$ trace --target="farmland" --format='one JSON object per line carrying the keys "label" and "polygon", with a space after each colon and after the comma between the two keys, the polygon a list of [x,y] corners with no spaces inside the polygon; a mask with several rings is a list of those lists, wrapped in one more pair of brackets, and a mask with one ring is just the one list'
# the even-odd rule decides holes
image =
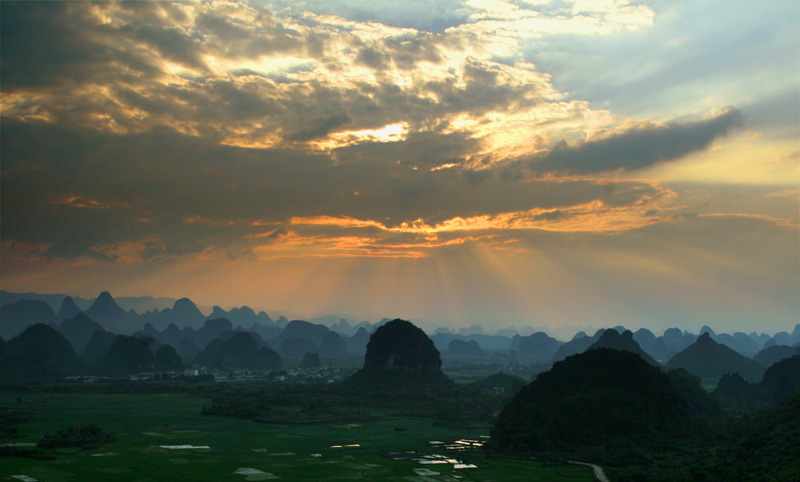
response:
{"label": "farmland", "polygon": [[[483,441],[488,433],[487,425],[442,426],[427,418],[397,414],[388,409],[368,409],[369,419],[355,422],[293,423],[264,424],[246,420],[200,415],[202,408],[210,403],[209,399],[181,393],[127,394],[90,393],[7,393],[0,394],[0,406],[25,410],[33,414],[33,420],[19,425],[20,438],[8,439],[2,443],[35,444],[45,435],[72,426],[95,424],[116,436],[116,441],[93,449],[75,450],[65,449],[45,450],[46,454],[56,456],[52,461],[7,456],[0,465],[0,480],[30,480],[11,477],[22,475],[42,481],[75,481],[98,480],[134,481],[185,480],[243,481],[266,480],[319,481],[334,480],[409,481],[561,481],[580,482],[593,480],[590,469],[578,466],[545,466],[537,461],[487,458],[481,450],[454,451],[445,447],[460,439]],[[456,469],[455,459],[474,468]],[[451,463],[432,463],[439,454],[439,460],[451,459]]]}

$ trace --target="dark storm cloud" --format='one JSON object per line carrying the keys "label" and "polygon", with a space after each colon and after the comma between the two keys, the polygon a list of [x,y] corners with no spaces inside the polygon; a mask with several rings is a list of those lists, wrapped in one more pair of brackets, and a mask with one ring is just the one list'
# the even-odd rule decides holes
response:
{"label": "dark storm cloud", "polygon": [[0,68],[3,92],[9,93],[21,88],[34,89],[71,85],[95,81],[104,77],[122,74],[120,66],[144,74],[153,74],[158,70],[147,60],[96,41],[111,33],[107,28],[91,24],[82,6],[73,2],[2,2],[0,15],[2,41],[0,45]]}
{"label": "dark storm cloud", "polygon": [[104,254],[93,247],[103,242],[103,237],[91,232],[85,232],[83,233],[73,233],[60,238],[56,238],[54,243],[43,250],[31,253],[48,259],[55,258],[63,258],[67,259],[85,256],[92,258],[109,261],[117,258],[117,256]]}
{"label": "dark storm cloud", "polygon": [[374,69],[379,70],[385,69],[388,65],[387,56],[381,53],[372,48],[366,47],[361,49],[360,49],[356,60],[361,64]]}
{"label": "dark storm cloud", "polygon": [[322,138],[346,125],[352,124],[353,120],[351,116],[346,112],[336,112],[324,118],[308,121],[301,119],[302,126],[299,131],[288,136],[288,140],[299,141],[306,141],[314,139]]}
{"label": "dark storm cloud", "polygon": [[[228,256],[248,256],[251,246],[280,241],[291,218],[326,216],[373,220],[391,227],[422,218],[431,225],[456,217],[487,215],[537,208],[556,209],[601,200],[608,205],[627,205],[658,194],[651,186],[635,183],[619,183],[613,191],[593,182],[522,181],[510,184],[489,173],[477,184],[458,168],[436,171],[410,166],[416,155],[449,158],[470,142],[459,135],[412,139],[407,143],[376,143],[337,150],[338,163],[323,154],[312,155],[277,149],[249,149],[215,145],[212,141],[166,132],[124,136],[87,132],[80,135],[62,128],[3,120],[2,218],[2,240],[14,240],[35,245],[53,245],[48,256],[113,255],[114,251],[103,247],[123,243],[141,243],[141,257],[152,259],[216,250]],[[49,139],[47,143],[35,143],[33,139]],[[63,244],[66,238],[73,238],[72,244]]]}
{"label": "dark storm cloud", "polygon": [[715,140],[726,135],[734,129],[743,125],[743,117],[740,111],[734,108],[728,108],[724,113],[712,118],[700,121],[632,129],[620,134],[572,146],[563,141],[558,144],[547,154],[530,160],[529,167],[541,171],[561,171],[579,173],[592,173],[622,169],[631,170],[643,168],[661,162],[674,160],[707,147]]}
{"label": "dark storm cloud", "polygon": [[202,70],[208,69],[202,58],[198,49],[199,43],[196,39],[191,38],[176,28],[162,28],[149,25],[142,25],[131,30],[132,35],[136,38],[158,49],[159,53],[165,58],[183,65],[189,68],[194,68]]}

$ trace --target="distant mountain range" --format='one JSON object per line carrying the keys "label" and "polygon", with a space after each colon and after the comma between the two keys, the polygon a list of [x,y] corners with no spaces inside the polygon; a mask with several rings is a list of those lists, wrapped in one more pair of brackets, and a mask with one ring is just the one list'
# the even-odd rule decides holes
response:
{"label": "distant mountain range", "polygon": [[[274,318],[262,311],[258,312],[246,306],[225,310],[218,306],[211,307],[207,315],[188,298],[175,299],[170,306],[151,309],[142,313],[134,309],[126,309],[108,292],[101,293],[87,305],[88,301],[63,295],[20,294],[1,291],[0,296],[0,338],[9,343],[36,325],[47,326],[70,345],[77,356],[92,363],[105,357],[119,335],[145,340],[154,358],[161,347],[168,345],[183,362],[189,364],[215,360],[213,365],[218,367],[233,363],[237,367],[276,366],[273,354],[292,363],[316,354],[322,361],[364,357],[371,333],[390,321],[387,317],[375,323],[364,321],[354,323],[333,315],[305,320],[289,320],[284,317]],[[570,341],[561,341],[540,331],[523,335],[506,330],[492,334],[478,324],[455,332],[444,327],[437,329],[430,338],[445,363],[468,363],[472,360],[498,364],[516,363],[546,365],[592,349],[609,348],[635,353],[652,365],[664,364],[668,368],[680,368],[707,379],[718,379],[727,373],[738,373],[746,380],[758,382],[768,366],[800,353],[800,323],[791,331],[773,334],[717,333],[710,327],[704,326],[699,335],[675,328],[666,329],[660,337],[645,328],[633,332],[621,326],[597,330],[592,336],[580,331]],[[246,363],[227,355],[218,358],[207,350],[212,341],[221,346],[233,338],[252,363]],[[132,367],[164,367],[152,361],[131,364],[115,372],[120,373]],[[170,299],[143,297],[139,303],[160,303]],[[134,345],[128,341],[128,352],[133,353]],[[162,357],[169,359],[169,353],[162,353]],[[256,351],[245,348],[253,344]]]}

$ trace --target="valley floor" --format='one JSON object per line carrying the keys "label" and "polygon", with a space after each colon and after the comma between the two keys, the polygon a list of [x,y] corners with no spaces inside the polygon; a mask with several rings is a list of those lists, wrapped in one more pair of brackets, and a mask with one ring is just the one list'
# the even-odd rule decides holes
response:
{"label": "valley floor", "polygon": [[[35,444],[45,435],[72,426],[95,424],[116,435],[117,440],[96,449],[44,451],[55,456],[54,460],[5,457],[0,464],[0,481],[91,481],[95,480],[134,481],[228,481],[237,482],[267,480],[310,481],[344,480],[421,482],[496,481],[588,482],[594,480],[591,468],[582,466],[545,466],[535,461],[486,458],[482,450],[454,451],[444,447],[457,440],[485,440],[489,428],[457,428],[434,425],[432,419],[393,415],[389,410],[371,410],[369,422],[300,424],[266,424],[227,418],[200,415],[201,410],[210,400],[180,393],[157,394],[39,393],[0,393],[0,406],[31,411],[35,419],[18,425],[21,438],[3,440],[0,444]],[[436,461],[435,455],[442,455],[438,460],[453,459],[477,467],[459,469],[452,463],[419,463]]]}

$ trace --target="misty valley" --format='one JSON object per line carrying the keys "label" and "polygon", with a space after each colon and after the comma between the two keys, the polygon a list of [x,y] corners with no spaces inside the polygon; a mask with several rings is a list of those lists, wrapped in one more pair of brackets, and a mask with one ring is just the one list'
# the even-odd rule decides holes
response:
{"label": "misty valley", "polygon": [[[644,328],[633,332],[620,326],[562,340],[524,328],[488,332],[480,325],[453,331],[442,326],[430,333],[403,319],[353,324],[346,319],[278,320],[244,306],[227,311],[214,306],[206,316],[190,299],[173,300],[172,308],[125,309],[106,291],[90,302],[61,295],[16,294],[2,291],[0,312],[0,474],[6,480],[205,480],[546,481],[791,481],[800,473],[800,327],[774,334],[717,333],[709,326],[695,334],[672,327],[659,336]],[[141,308],[154,300],[125,300]]]}

